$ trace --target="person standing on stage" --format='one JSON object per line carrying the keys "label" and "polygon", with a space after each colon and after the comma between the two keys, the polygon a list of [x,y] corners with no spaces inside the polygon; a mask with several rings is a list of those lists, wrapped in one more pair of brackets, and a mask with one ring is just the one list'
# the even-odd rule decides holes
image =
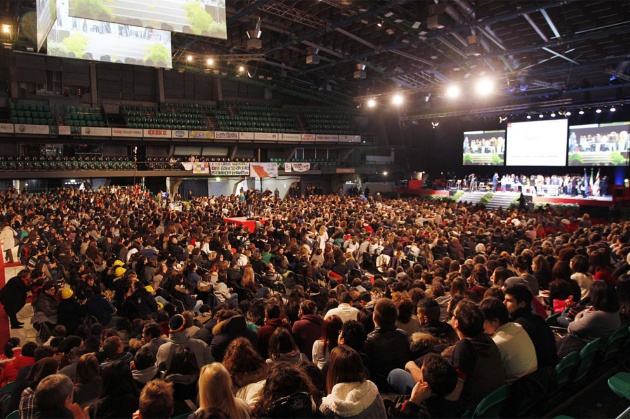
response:
{"label": "person standing on stage", "polygon": [[498,187],[498,183],[499,179],[498,174],[496,171],[492,178],[493,186],[493,192],[496,192]]}

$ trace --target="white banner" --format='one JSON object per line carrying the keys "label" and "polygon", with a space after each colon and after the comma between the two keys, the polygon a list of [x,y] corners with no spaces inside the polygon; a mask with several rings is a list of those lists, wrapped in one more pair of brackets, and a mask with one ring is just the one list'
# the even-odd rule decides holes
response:
{"label": "white banner", "polygon": [[12,124],[3,123],[1,124],[0,125],[0,133],[13,133],[14,131],[14,125]]}
{"label": "white banner", "polygon": [[216,131],[215,134],[215,138],[217,139],[238,140],[239,138],[239,134],[238,132],[234,132]]}
{"label": "white banner", "polygon": [[338,135],[320,134],[316,134],[316,141],[334,142],[338,142],[339,141],[339,137]]}
{"label": "white banner", "polygon": [[181,163],[184,169],[188,171],[192,171],[193,169],[193,163],[191,162],[183,162]]}
{"label": "white banner", "polygon": [[339,141],[342,142],[361,142],[361,136],[359,135],[339,135]]}
{"label": "white banner", "polygon": [[192,169],[194,174],[210,174],[209,165],[209,163],[205,162],[195,162],[193,163],[193,167]]}
{"label": "white banner", "polygon": [[277,141],[278,139],[278,134],[276,133],[260,133],[256,132],[255,134],[254,132],[254,139],[257,140]]}
{"label": "white banner", "polygon": [[310,170],[311,166],[309,162],[288,162],[284,164],[285,170],[287,172],[295,171],[296,172],[305,172]]}
{"label": "white banner", "polygon": [[155,129],[144,129],[143,132],[143,136],[146,138],[171,138],[171,130]]}
{"label": "white banner", "polygon": [[262,178],[277,177],[278,175],[278,167],[277,163],[250,163],[250,177]]}
{"label": "white banner", "polygon": [[189,133],[188,130],[172,130],[172,138],[188,138]]}
{"label": "white banner", "polygon": [[47,125],[28,125],[16,124],[15,127],[15,132],[19,134],[31,134],[48,135],[50,132],[50,127]]}
{"label": "white banner", "polygon": [[58,129],[58,134],[61,135],[71,135],[71,127],[69,126],[59,126]]}
{"label": "white banner", "polygon": [[250,172],[250,163],[234,162],[210,162],[210,171],[212,175],[219,176],[248,176]]}
{"label": "white banner", "polygon": [[112,136],[115,137],[123,137],[138,138],[142,138],[143,134],[143,130],[141,129],[123,128],[112,128]]}
{"label": "white banner", "polygon": [[301,134],[301,140],[304,141],[316,141],[316,137],[315,134]]}
{"label": "white banner", "polygon": [[281,141],[286,141],[297,142],[301,141],[302,138],[300,134],[282,133],[284,134],[280,134],[279,139]]}
{"label": "white banner", "polygon": [[239,132],[239,139],[242,140],[253,140],[254,138],[254,133],[252,132]]}
{"label": "white banner", "polygon": [[101,127],[81,127],[81,135],[84,136],[95,136],[106,137],[104,136],[110,137],[111,135],[111,128]]}
{"label": "white banner", "polygon": [[214,131],[189,131],[189,133],[188,138],[195,139],[214,139],[215,135]]}

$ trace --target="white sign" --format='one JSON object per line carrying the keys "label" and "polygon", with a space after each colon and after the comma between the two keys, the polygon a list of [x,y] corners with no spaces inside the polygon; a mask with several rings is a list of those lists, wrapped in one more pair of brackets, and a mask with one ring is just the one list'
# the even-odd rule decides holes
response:
{"label": "white sign", "polygon": [[339,141],[342,142],[361,142],[361,136],[359,135],[339,135]]}
{"label": "white sign", "polygon": [[309,162],[288,162],[284,164],[285,170],[285,172],[289,172],[293,171],[298,172],[304,172],[309,171],[311,166]]}
{"label": "white sign", "polygon": [[253,140],[254,138],[254,133],[252,132],[239,132],[239,139],[242,140]]}
{"label": "white sign", "polygon": [[107,136],[107,137],[111,136],[111,128],[99,127],[81,127],[81,135],[84,136],[103,136],[101,137]]}
{"label": "white sign", "polygon": [[257,140],[277,141],[278,139],[278,134],[276,133],[260,133],[256,132],[258,133],[254,133],[254,139]]}
{"label": "white sign", "polygon": [[69,126],[59,126],[58,129],[58,134],[61,135],[71,135],[71,127]]}
{"label": "white sign", "polygon": [[14,131],[14,126],[13,124],[9,124],[4,123],[0,124],[0,133],[13,133]]}
{"label": "white sign", "polygon": [[25,125],[19,124],[15,126],[15,132],[19,134],[29,134],[48,135],[50,132],[50,127],[47,125]]}
{"label": "white sign", "polygon": [[337,135],[321,134],[317,134],[316,137],[316,141],[334,142],[338,142],[339,140],[339,136]]}
{"label": "white sign", "polygon": [[143,134],[143,130],[141,129],[123,128],[112,128],[112,136],[115,137],[125,137],[138,138],[142,138]]}
{"label": "white sign", "polygon": [[301,137],[302,141],[316,141],[316,137],[315,134],[301,134]]}
{"label": "white sign", "polygon": [[189,131],[189,133],[188,138],[197,139],[214,139],[216,134],[212,131],[204,131],[198,130],[200,131]]}
{"label": "white sign", "polygon": [[215,134],[215,138],[218,139],[238,140],[239,138],[239,134],[238,132],[234,132],[216,131]]}
{"label": "white sign", "polygon": [[250,163],[250,177],[262,178],[277,177],[278,175],[278,167],[277,163]]}
{"label": "white sign", "polygon": [[188,131],[186,130],[173,130],[172,133],[172,138],[188,138]]}
{"label": "white sign", "polygon": [[300,134],[298,134],[282,133],[284,134],[280,134],[279,140],[282,141],[286,141],[297,142],[301,141],[302,137]]}
{"label": "white sign", "polygon": [[250,167],[249,163],[239,162],[210,162],[210,171],[212,175],[219,176],[248,176],[250,172]]}
{"label": "white sign", "polygon": [[155,129],[144,129],[143,132],[143,136],[146,138],[171,138],[171,130]]}

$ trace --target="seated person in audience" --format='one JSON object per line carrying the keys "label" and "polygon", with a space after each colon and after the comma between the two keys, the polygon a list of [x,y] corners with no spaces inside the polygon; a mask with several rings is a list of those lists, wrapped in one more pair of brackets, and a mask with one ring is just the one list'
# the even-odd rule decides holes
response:
{"label": "seated person in audience", "polygon": [[435,352],[439,353],[447,347],[455,344],[459,339],[454,329],[448,323],[440,321],[440,307],[436,300],[432,298],[426,298],[419,301],[417,305],[417,317],[420,324],[420,330],[411,336],[411,350],[414,358],[418,358],[429,352]]}
{"label": "seated person in audience", "polygon": [[54,374],[45,378],[39,383],[35,392],[35,404],[40,418],[67,418],[84,419],[88,418],[87,412],[81,409],[78,404],[73,403],[73,383],[67,376],[60,374]]}
{"label": "seated person in audience", "polygon": [[509,315],[508,310],[502,301],[494,298],[486,298],[479,304],[485,318],[484,325],[484,329],[485,333],[492,337],[498,348],[501,355],[502,363],[505,373],[505,377],[506,383],[511,384],[520,378],[536,371],[538,365],[537,363],[536,352],[532,341],[525,330],[521,325],[509,321]]}
{"label": "seated person in audience", "polygon": [[508,311],[511,321],[522,326],[528,334],[535,348],[538,368],[555,368],[558,361],[555,338],[550,327],[542,317],[532,311],[531,301],[534,297],[528,287],[522,284],[508,286],[505,291],[504,303]]}
{"label": "seated person in audience", "polygon": [[174,411],[174,405],[173,388],[172,384],[161,380],[152,380],[147,383],[142,390],[139,399],[139,410],[133,414],[133,419],[147,419],[170,418]]}
{"label": "seated person in audience", "polygon": [[621,321],[619,311],[619,303],[615,287],[608,282],[604,281],[595,281],[591,284],[590,293],[590,298],[591,306],[575,315],[575,320],[570,323],[568,327],[568,332],[579,337],[588,342],[598,338],[606,338],[621,326]]}
{"label": "seated person in audience", "polygon": [[343,322],[350,320],[357,320],[357,318],[359,311],[358,309],[352,306],[353,302],[352,296],[349,292],[345,292],[340,295],[339,300],[340,303],[338,307],[332,309],[327,312],[324,317],[325,320],[335,315],[339,316]]}

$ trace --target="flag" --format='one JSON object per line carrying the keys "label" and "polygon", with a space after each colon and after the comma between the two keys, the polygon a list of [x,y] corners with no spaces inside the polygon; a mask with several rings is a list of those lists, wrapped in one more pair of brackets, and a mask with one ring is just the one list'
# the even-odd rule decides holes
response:
{"label": "flag", "polygon": [[594,183],[593,174],[593,169],[591,168],[590,180],[589,187],[589,193],[592,197],[594,195],[593,190]]}
{"label": "flag", "polygon": [[589,195],[589,182],[587,172],[585,168],[584,171],[584,194],[587,198]]}
{"label": "flag", "polygon": [[600,169],[598,169],[594,184],[594,196],[601,196],[600,185]]}

